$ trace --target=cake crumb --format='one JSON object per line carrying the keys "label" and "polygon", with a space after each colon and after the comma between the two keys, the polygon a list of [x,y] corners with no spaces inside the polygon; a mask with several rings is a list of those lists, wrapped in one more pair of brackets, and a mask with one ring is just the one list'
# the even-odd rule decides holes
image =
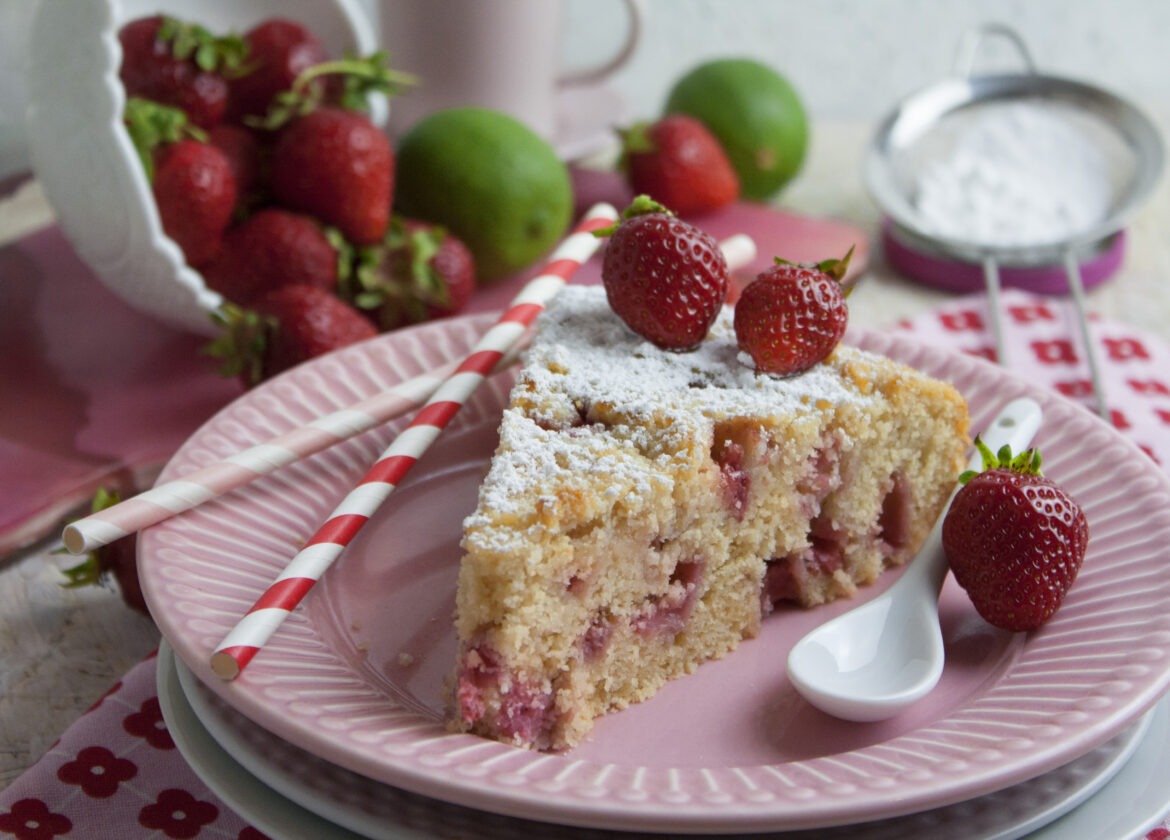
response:
{"label": "cake crumb", "polygon": [[400,652],[397,658],[398,664],[402,667],[409,667],[413,665],[415,660],[414,656],[405,652]]}

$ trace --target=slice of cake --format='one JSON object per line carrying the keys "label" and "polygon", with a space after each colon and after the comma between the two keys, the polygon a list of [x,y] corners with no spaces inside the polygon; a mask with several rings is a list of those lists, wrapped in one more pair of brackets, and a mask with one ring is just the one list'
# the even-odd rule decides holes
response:
{"label": "slice of cake", "polygon": [[662,351],[629,331],[610,309],[601,287],[568,287],[544,314],[500,425],[500,442],[473,513],[466,521],[457,597],[458,662],[453,690],[454,726],[519,746],[558,750],[578,744],[598,715],[650,697],[665,681],[692,671],[704,660],[722,656],[756,632],[775,604],[790,601],[809,607],[849,594],[913,554],[936,520],[964,463],[968,422],[966,404],[954,388],[885,358],[845,346],[803,374],[783,379],[757,372],[738,358],[730,311],[724,311],[698,350],[686,353]]}

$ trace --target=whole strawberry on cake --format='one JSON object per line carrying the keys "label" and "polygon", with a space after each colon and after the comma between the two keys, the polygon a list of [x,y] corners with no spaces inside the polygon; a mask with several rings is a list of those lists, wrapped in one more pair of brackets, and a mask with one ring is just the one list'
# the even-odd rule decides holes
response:
{"label": "whole strawberry on cake", "polygon": [[[453,686],[453,727],[523,747],[558,750],[579,744],[598,716],[650,697],[665,683],[733,650],[781,603],[811,607],[848,595],[914,554],[940,512],[964,463],[968,423],[966,404],[953,387],[888,359],[837,343],[844,326],[839,285],[844,260],[813,266],[780,265],[757,280],[770,288],[743,292],[750,303],[739,319],[724,303],[728,287],[727,266],[712,237],[641,199],[608,234],[601,287],[567,287],[544,312],[500,425],[500,441],[473,514],[466,520],[457,596],[458,659]],[[801,349],[785,356],[773,342],[787,340]],[[801,361],[774,370],[773,360],[795,355]]]}

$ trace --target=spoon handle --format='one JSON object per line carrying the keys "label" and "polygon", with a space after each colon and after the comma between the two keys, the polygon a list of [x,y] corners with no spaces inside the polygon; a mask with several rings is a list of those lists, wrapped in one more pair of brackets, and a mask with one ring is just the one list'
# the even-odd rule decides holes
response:
{"label": "spoon handle", "polygon": [[[1004,406],[979,437],[993,453],[1006,445],[1010,446],[1014,454],[1027,448],[1040,426],[1043,415],[1039,404],[1029,398],[1018,398]],[[949,569],[941,544],[941,532],[946,506],[939,517],[923,545],[898,582],[905,580],[907,587],[912,580],[918,580],[936,595],[941,589]],[[982,466],[982,457],[977,450],[969,460],[968,469],[979,470]]]}
{"label": "spoon handle", "polygon": [[[1029,445],[1040,426],[1042,418],[1040,405],[1030,398],[1018,398],[1007,404],[984,431],[979,436],[992,452],[996,452],[1005,445],[1009,445],[1014,453],[1021,451]],[[982,467],[981,455],[977,452],[972,455],[969,464],[969,469],[977,470]]]}

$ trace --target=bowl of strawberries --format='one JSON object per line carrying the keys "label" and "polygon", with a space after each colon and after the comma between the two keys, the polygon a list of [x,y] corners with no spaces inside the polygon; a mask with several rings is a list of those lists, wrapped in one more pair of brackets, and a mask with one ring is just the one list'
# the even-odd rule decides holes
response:
{"label": "bowl of strawberries", "polygon": [[[40,3],[30,36],[26,122],[32,165],[66,237],[84,261],[107,286],[133,306],[178,327],[212,335],[227,296],[208,280],[229,271],[220,251],[234,227],[274,200],[257,185],[273,167],[276,139],[312,108],[333,112],[351,109],[380,136],[387,116],[387,77],[365,86],[359,83],[380,57],[374,31],[357,0],[204,0],[195,4],[171,0],[72,0]],[[369,232],[339,211],[319,226],[343,230],[356,247]],[[296,193],[301,186],[286,187],[281,203],[298,216],[311,214]],[[300,150],[282,165],[292,171],[313,151]],[[294,182],[304,173],[295,171],[285,179]]]}

